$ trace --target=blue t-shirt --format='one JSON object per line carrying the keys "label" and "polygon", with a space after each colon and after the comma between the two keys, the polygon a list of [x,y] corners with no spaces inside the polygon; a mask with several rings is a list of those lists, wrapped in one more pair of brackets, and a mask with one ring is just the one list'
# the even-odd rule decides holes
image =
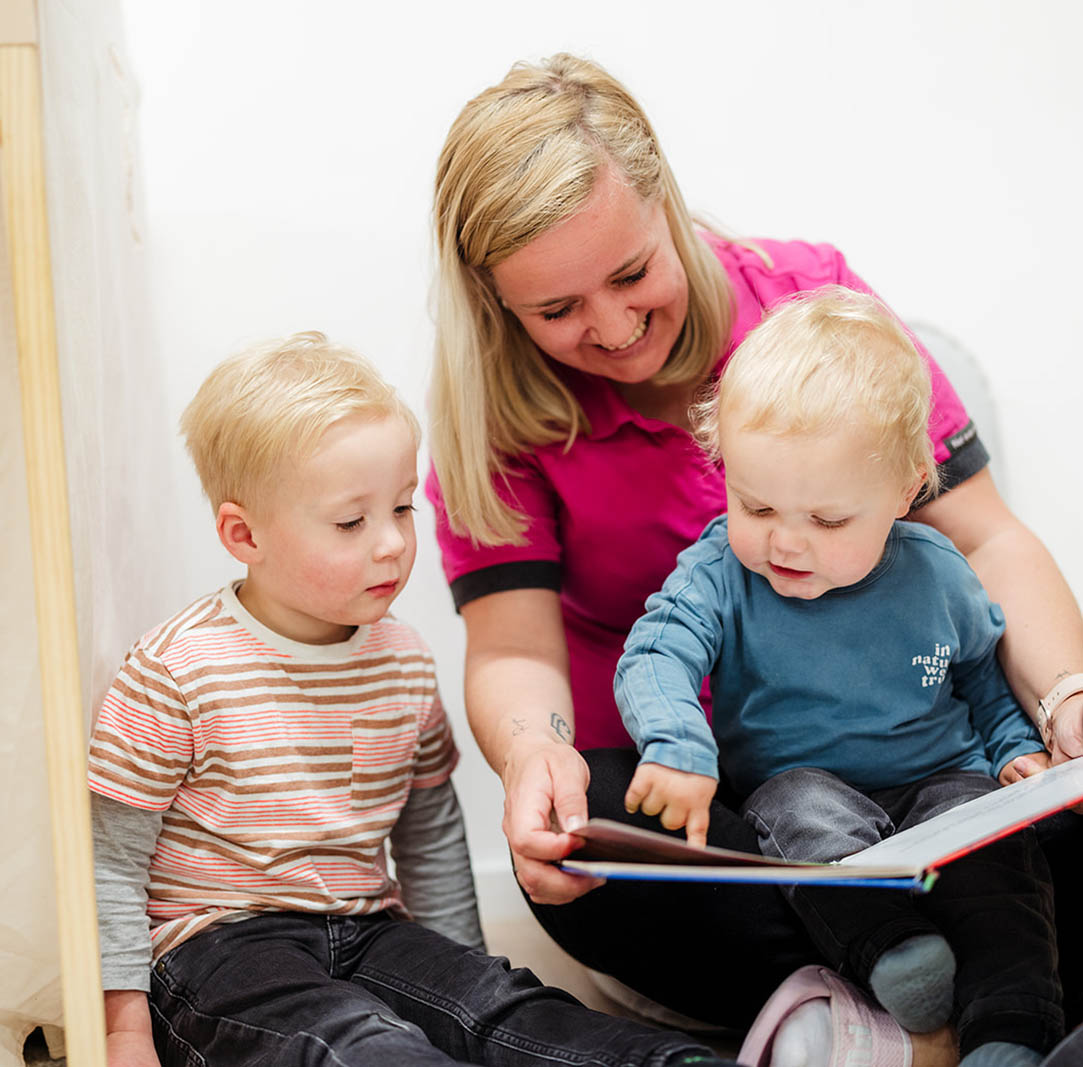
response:
{"label": "blue t-shirt", "polygon": [[[778,596],[765,578],[745,569],[730,549],[725,515],[709,523],[697,541],[679,555],[677,566],[631,630],[616,673],[615,692],[623,720],[644,761],[711,776],[722,773],[742,796],[773,775],[797,766],[822,767],[863,791],[907,784],[949,767],[997,774],[1011,758],[1043,748],[1037,732],[1012,695],[995,654],[1004,626],[1002,611],[988,599],[974,572],[950,541],[927,525],[895,522],[880,562],[862,581],[809,600]],[[709,726],[698,698],[703,678],[711,676],[712,722]]]}

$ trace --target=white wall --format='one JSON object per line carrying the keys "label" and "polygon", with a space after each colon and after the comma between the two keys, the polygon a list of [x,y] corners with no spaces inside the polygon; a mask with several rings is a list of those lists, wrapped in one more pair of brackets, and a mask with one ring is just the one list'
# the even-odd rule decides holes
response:
{"label": "white wall", "polygon": [[[1083,165],[1083,73],[1075,53],[1083,32],[1083,8],[1073,0],[1026,5],[988,0],[921,0],[889,4],[805,0],[685,2],[380,4],[315,0],[305,6],[274,0],[196,0],[169,6],[124,0],[130,58],[142,90],[139,127],[146,183],[148,269],[157,347],[147,358],[166,362],[171,435],[181,409],[211,365],[244,341],[316,327],[374,358],[418,410],[422,409],[433,328],[427,312],[429,195],[435,160],[450,122],[468,97],[500,78],[514,60],[568,50],[592,55],[625,81],[647,107],[691,205],[744,234],[831,240],[904,317],[934,322],[980,356],[998,400],[1007,447],[1002,463],[1016,508],[1054,550],[1077,596],[1083,596],[1078,407],[1083,396],[1079,186]],[[443,582],[426,512],[416,574],[398,606],[432,641],[465,758],[458,777],[478,870],[502,869],[501,793],[470,741],[461,702],[462,633]],[[174,451],[182,490],[166,521],[178,525],[187,555],[161,577],[175,586],[177,604],[231,577],[235,567],[215,540],[209,513],[178,444]]]}

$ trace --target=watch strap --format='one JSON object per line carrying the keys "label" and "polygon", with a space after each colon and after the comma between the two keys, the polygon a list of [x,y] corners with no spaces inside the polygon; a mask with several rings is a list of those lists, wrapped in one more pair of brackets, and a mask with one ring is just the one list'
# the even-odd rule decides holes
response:
{"label": "watch strap", "polygon": [[1083,673],[1076,673],[1061,679],[1038,703],[1037,725],[1043,740],[1047,748],[1051,747],[1052,738],[1053,716],[1057,708],[1070,697],[1083,692]]}

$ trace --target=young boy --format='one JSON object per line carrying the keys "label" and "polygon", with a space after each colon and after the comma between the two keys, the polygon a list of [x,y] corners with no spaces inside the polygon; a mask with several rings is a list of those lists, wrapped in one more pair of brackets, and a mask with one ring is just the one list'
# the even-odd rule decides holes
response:
{"label": "young boy", "polygon": [[[457,755],[435,683],[431,654],[414,631],[387,613],[409,577],[416,546],[413,518],[418,427],[412,414],[366,362],[312,332],[237,355],[212,372],[184,414],[181,427],[216,516],[218,538],[245,569],[245,578],[196,601],[135,643],[106,697],[93,732],[90,767],[110,1067],[169,1065],[544,1063],[613,1064],[722,1063],[690,1039],[591,1012],[563,993],[483,952],[463,825],[450,777]],[[389,841],[397,879],[388,872],[384,844]]]}
{"label": "young boy", "polygon": [[[729,507],[687,551],[628,637],[615,682],[618,706],[642,757],[625,801],[702,844],[719,775],[737,793],[767,855],[819,862],[835,860],[995,787],[1015,757],[1043,750],[1038,734],[1012,698],[995,656],[1004,621],[962,556],[943,535],[920,523],[902,522],[925,486],[924,500],[936,493],[937,476],[927,432],[931,388],[927,368],[907,335],[874,298],[833,287],[780,306],[744,340],[721,376],[717,395],[694,412],[699,438],[726,465]],[[1034,1064],[1062,1035],[1050,885],[1032,830],[1025,831],[949,865],[928,898],[876,890],[794,887],[785,892],[830,966],[867,987],[904,1028],[922,1033],[944,1025],[958,1000],[960,1049],[982,1063],[996,1050],[998,1064]],[[713,721],[708,725],[698,696],[709,675]]]}

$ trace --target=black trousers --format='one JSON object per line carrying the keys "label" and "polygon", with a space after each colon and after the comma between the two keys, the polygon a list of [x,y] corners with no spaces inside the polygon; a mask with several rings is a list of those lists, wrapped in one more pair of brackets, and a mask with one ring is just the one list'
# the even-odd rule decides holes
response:
{"label": "black trousers", "polygon": [[[607,973],[663,1005],[696,1018],[738,1030],[746,1029],[772,991],[793,971],[804,964],[825,962],[780,891],[770,886],[613,881],[567,905],[530,905],[539,922],[559,945],[587,966]],[[1056,907],[1060,973],[1068,1028],[1083,1023],[1083,817],[1065,812],[1037,824],[1038,837],[1050,866]],[[583,752],[592,772],[588,798],[590,814],[662,831],[658,819],[625,812],[622,799],[639,758],[634,749],[600,749]],[[720,789],[711,809],[709,844],[758,853],[757,832],[736,813],[740,801]],[[1003,945],[1006,959],[1013,946]]]}
{"label": "black trousers", "polygon": [[390,920],[385,913],[355,917],[268,913],[207,929],[165,954],[152,969],[151,1010],[157,1051],[164,1067],[340,1067],[344,1064],[425,1067],[482,1064],[498,1067],[611,1067],[616,1064],[655,1067],[711,1055],[709,1050],[688,1036],[591,1011],[562,990],[544,986],[528,969],[511,969],[507,961],[467,947],[411,922]]}

